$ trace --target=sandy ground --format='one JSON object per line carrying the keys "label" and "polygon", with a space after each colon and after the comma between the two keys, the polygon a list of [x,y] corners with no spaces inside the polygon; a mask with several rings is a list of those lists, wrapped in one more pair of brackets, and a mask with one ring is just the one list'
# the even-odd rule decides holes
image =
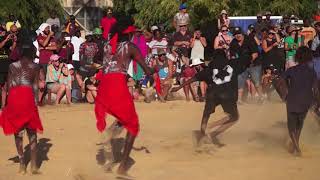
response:
{"label": "sandy ground", "polygon": [[[221,148],[210,145],[205,146],[201,153],[195,151],[192,145],[191,134],[192,130],[198,129],[204,104],[184,101],[173,101],[165,104],[155,102],[151,104],[136,103],[136,107],[139,114],[141,125],[141,132],[135,144],[136,147],[143,146],[147,147],[150,152],[149,154],[144,151],[132,151],[132,157],[136,162],[128,173],[137,179],[156,180],[192,180],[196,179],[209,180],[319,180],[317,172],[319,168],[320,156],[319,126],[313,116],[308,114],[302,134],[302,142],[303,158],[296,158],[288,154],[285,146],[287,137],[285,106],[281,102],[268,103],[262,106],[252,105],[244,105],[239,107],[241,117],[239,123],[220,137],[221,141],[227,145]],[[96,161],[97,145],[101,137],[95,127],[95,120],[93,110],[93,105],[83,104],[70,106],[62,105],[57,107],[47,106],[40,109],[42,119],[45,130],[43,134],[39,135],[40,143],[39,142],[42,175],[36,176],[17,174],[18,164],[10,160],[16,156],[16,152],[12,135],[8,137],[0,134],[0,180],[96,180],[115,179],[115,175],[105,173]],[[209,121],[217,120],[223,116],[222,109],[218,108],[216,113]]]}

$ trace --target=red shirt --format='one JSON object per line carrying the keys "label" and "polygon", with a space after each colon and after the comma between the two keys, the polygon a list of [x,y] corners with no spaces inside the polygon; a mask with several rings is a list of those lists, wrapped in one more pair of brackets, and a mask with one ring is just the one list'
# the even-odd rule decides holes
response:
{"label": "red shirt", "polygon": [[109,34],[111,27],[118,21],[113,17],[109,18],[107,17],[103,17],[100,22],[100,24],[103,29],[103,38],[106,39],[108,38],[108,34]]}
{"label": "red shirt", "polygon": [[[50,56],[54,53],[53,52],[52,50],[47,50],[43,48],[46,48],[42,46],[39,42],[40,40],[45,41],[45,40],[47,37],[48,36],[40,35],[37,38],[37,40],[39,44],[39,49],[40,53],[39,58],[39,64],[48,64],[50,60]],[[49,41],[48,45],[45,47],[51,46],[51,45],[56,43],[55,39],[52,37]]]}
{"label": "red shirt", "polygon": [[315,20],[313,21],[319,22],[320,20],[320,15],[314,15],[313,19]]}

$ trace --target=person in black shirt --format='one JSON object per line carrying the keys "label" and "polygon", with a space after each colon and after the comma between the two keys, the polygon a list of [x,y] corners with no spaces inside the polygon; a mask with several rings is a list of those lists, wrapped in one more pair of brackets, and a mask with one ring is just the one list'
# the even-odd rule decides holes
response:
{"label": "person in black shirt", "polygon": [[296,60],[298,63],[298,65],[290,68],[280,76],[287,82],[287,86],[288,92],[285,99],[286,100],[287,114],[287,122],[289,133],[292,143],[289,152],[297,156],[301,156],[301,150],[299,146],[299,141],[301,132],[306,115],[312,103],[313,99],[313,93],[312,89],[316,80],[316,74],[312,67],[310,67],[308,63],[312,60],[312,52],[308,47],[303,46],[298,49],[296,55]]}
{"label": "person in black shirt", "polygon": [[210,133],[210,137],[213,143],[217,145],[223,145],[218,141],[217,136],[222,133],[236,123],[239,118],[238,110],[237,106],[238,94],[238,75],[243,72],[250,63],[249,58],[241,58],[230,60],[227,59],[225,52],[221,49],[217,49],[214,54],[213,60],[209,63],[209,67],[197,73],[195,76],[178,87],[173,88],[171,91],[174,92],[191,83],[197,81],[205,81],[208,85],[207,94],[205,103],[205,107],[203,113],[201,125],[200,132],[196,131],[194,137],[196,141],[196,145],[198,145],[200,140],[205,136],[205,132],[207,128],[207,123],[211,114],[215,112],[215,108],[219,105],[221,105],[223,109],[228,115],[228,116],[220,120],[215,122],[208,127],[211,129],[218,126],[218,129]]}
{"label": "person in black shirt", "polygon": [[249,75],[250,75],[252,81],[259,95],[259,101],[262,102],[263,100],[261,82],[262,69],[261,65],[262,63],[261,58],[259,55],[259,51],[258,46],[255,40],[254,39],[247,36],[243,35],[240,27],[236,27],[234,33],[233,33],[235,38],[233,40],[230,45],[230,51],[231,59],[235,59],[239,58],[242,59],[246,59],[250,62],[250,66],[242,73],[238,76],[239,81],[238,85],[239,89],[239,101],[243,100],[242,99],[243,94],[243,90],[245,86],[245,83]]}

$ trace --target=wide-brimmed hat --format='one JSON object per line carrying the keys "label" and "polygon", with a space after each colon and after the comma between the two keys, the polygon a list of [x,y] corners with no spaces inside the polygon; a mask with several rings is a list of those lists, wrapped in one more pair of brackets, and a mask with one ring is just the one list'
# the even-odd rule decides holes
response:
{"label": "wide-brimmed hat", "polygon": [[136,30],[135,26],[127,26],[129,27],[122,32],[123,34],[127,34],[135,32]]}
{"label": "wide-brimmed hat", "polygon": [[222,10],[220,14],[222,15],[223,14],[227,14],[227,11],[226,10]]}
{"label": "wide-brimmed hat", "polygon": [[291,26],[288,27],[287,32],[290,33],[296,30],[296,27],[291,25]]}
{"label": "wide-brimmed hat", "polygon": [[189,66],[196,66],[204,63],[203,60],[202,62],[200,58],[194,58],[196,59],[192,59],[192,64]]}

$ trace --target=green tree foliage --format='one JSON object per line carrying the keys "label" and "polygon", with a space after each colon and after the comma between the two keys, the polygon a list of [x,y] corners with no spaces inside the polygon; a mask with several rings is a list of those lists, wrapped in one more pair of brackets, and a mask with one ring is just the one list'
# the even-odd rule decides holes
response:
{"label": "green tree foliage", "polygon": [[22,26],[30,29],[34,29],[38,28],[40,24],[46,21],[46,20],[49,16],[51,11],[55,11],[57,13],[58,17],[63,17],[63,11],[60,2],[60,0],[0,0],[0,20],[3,21],[7,21],[8,19],[8,15],[11,13],[15,15],[18,19]]}
{"label": "green tree foliage", "polygon": [[[275,15],[282,15],[286,14],[289,15],[294,14],[301,18],[310,18],[316,10],[317,6],[315,0],[238,0],[184,0],[188,5],[188,11],[191,17],[192,25],[199,27],[215,20],[224,8],[228,11],[230,16],[254,16],[260,12],[270,11]],[[172,21],[173,17],[178,11],[179,4],[183,1],[175,0],[115,0],[114,5],[115,11],[131,14],[134,12],[135,23],[139,26],[149,26],[155,24],[162,24],[167,29],[172,29]]]}

